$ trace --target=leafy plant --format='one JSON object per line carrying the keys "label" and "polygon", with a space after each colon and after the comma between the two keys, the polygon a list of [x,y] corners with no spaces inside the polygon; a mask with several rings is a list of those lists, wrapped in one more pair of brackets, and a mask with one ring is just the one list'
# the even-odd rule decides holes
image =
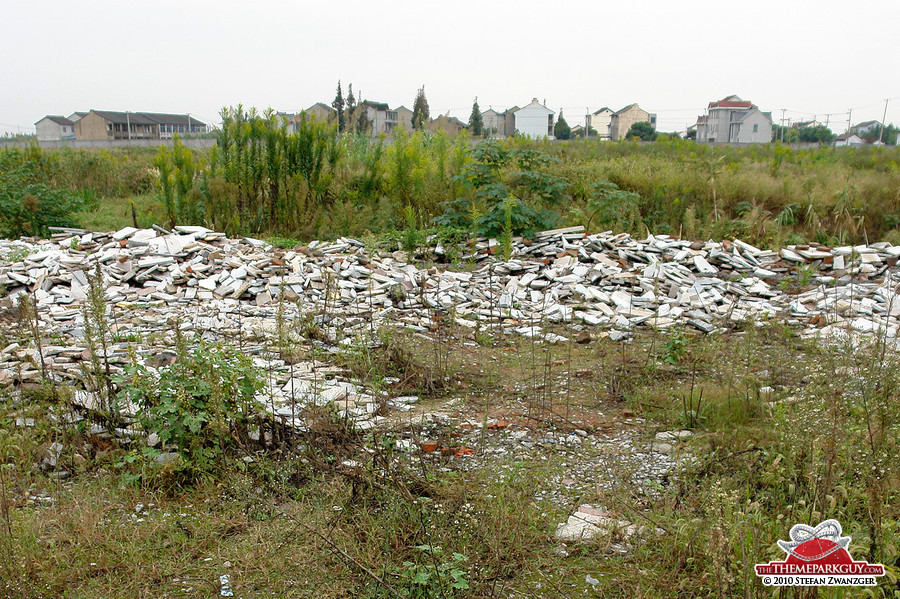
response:
{"label": "leafy plant", "polygon": [[454,180],[461,183],[467,195],[444,204],[444,214],[434,220],[439,225],[456,228],[470,228],[480,235],[499,238],[506,230],[512,234],[529,236],[540,230],[553,227],[558,214],[549,208],[565,199],[568,183],[566,179],[542,170],[557,161],[539,151],[527,148],[508,150],[492,139],[479,143],[472,151],[473,159]]}
{"label": "leafy plant", "polygon": [[[184,472],[191,478],[214,471],[221,466],[230,449],[250,443],[250,426],[260,406],[254,395],[262,388],[263,378],[248,356],[235,349],[201,342],[190,352],[182,341],[175,364],[160,369],[158,374],[134,360],[116,380],[120,388],[119,402],[132,402],[139,407],[139,419],[144,430],[157,436],[163,449],[169,448],[181,454]],[[149,450],[148,456],[159,455],[159,450]]]}
{"label": "leafy plant", "polygon": [[448,560],[443,557],[443,551],[441,547],[430,545],[418,545],[415,549],[423,554],[422,558],[426,563],[404,561],[398,575],[402,582],[398,589],[402,596],[411,599],[428,599],[452,597],[456,597],[469,588],[464,567],[467,560],[466,555],[453,552]]}

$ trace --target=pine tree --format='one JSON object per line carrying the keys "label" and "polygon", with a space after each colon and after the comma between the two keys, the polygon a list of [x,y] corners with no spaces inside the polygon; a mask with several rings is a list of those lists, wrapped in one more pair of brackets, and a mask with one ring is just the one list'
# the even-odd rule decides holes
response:
{"label": "pine tree", "polygon": [[561,108],[559,115],[559,117],[554,126],[554,138],[561,140],[568,140],[571,136],[571,129],[564,118],[563,113]]}
{"label": "pine tree", "polygon": [[[368,108],[365,100],[360,99],[356,109],[357,116],[356,117],[356,130],[362,134],[368,134],[371,123],[370,122],[368,114]],[[359,98],[362,98],[361,93]]]}
{"label": "pine tree", "polygon": [[356,111],[357,105],[355,97],[353,92],[352,83],[348,84],[348,94],[346,102],[347,109],[346,110],[347,117],[346,122],[346,127],[350,132],[355,130],[354,124],[357,117]]}
{"label": "pine tree", "polygon": [[343,97],[340,80],[339,79],[337,89],[336,96],[332,103],[332,106],[335,110],[337,114],[338,126],[339,131],[343,132],[345,125],[344,107],[345,105]]}
{"label": "pine tree", "polygon": [[414,130],[424,130],[425,126],[428,122],[430,116],[428,103],[426,98],[423,85],[418,91],[413,105],[412,124]]}
{"label": "pine tree", "polygon": [[483,133],[483,119],[476,97],[473,105],[471,114],[469,118],[469,126],[474,136],[481,136]]}

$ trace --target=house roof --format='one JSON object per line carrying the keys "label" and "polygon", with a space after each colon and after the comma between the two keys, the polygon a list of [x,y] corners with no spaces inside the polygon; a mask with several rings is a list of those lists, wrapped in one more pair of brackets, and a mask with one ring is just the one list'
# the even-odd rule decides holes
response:
{"label": "house roof", "polygon": [[605,111],[609,111],[610,113],[614,112],[609,108],[607,107],[603,107],[592,113],[592,115],[596,115],[601,113]]}
{"label": "house roof", "polygon": [[320,107],[331,113],[336,113],[336,110],[332,107],[325,104],[321,102],[317,102],[308,108],[307,107],[306,111],[310,111],[318,107]]}
{"label": "house roof", "polygon": [[643,111],[644,112],[648,112],[646,111],[645,111],[639,107],[638,103],[633,103],[617,111],[613,112],[613,115],[618,115],[627,111],[632,108],[636,108]]}
{"label": "house roof", "polygon": [[183,125],[206,126],[206,124],[195,118],[188,115],[159,113],[129,112],[124,112],[91,110],[96,114],[102,118],[113,123],[122,124],[126,123],[144,125]]}
{"label": "house roof", "polygon": [[745,101],[736,95],[730,95],[721,100],[709,103],[708,108],[712,109],[715,108],[751,108],[755,106],[751,103],[753,102]]}
{"label": "house roof", "polygon": [[855,133],[849,132],[841,135],[836,138],[835,137],[836,141],[845,141],[855,137],[861,141],[863,140]]}
{"label": "house roof", "polygon": [[159,124],[176,125],[206,126],[206,124],[187,114],[145,113],[139,113],[143,116],[157,122]]}
{"label": "house roof", "polygon": [[48,115],[37,121],[36,125],[37,124],[44,120],[50,120],[60,125],[74,125],[73,121],[65,117],[57,115]]}
{"label": "house roof", "polygon": [[389,105],[386,103],[365,100],[361,103],[372,108],[378,111],[386,111],[390,110]]}

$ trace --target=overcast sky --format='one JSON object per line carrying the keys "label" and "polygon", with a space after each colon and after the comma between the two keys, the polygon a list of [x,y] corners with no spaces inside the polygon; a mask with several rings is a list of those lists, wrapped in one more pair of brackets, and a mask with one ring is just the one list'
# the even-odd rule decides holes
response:
{"label": "overcast sky", "polygon": [[424,84],[432,116],[448,112],[467,121],[475,96],[483,109],[522,106],[535,97],[576,125],[587,111],[609,105],[614,111],[634,102],[658,115],[660,131],[684,130],[710,102],[734,93],[773,113],[773,119],[807,120],[816,117],[843,131],[851,108],[853,122],[882,118],[885,98],[889,98],[887,122],[900,123],[900,0],[809,1],[769,0],[748,3],[689,0],[481,1],[432,2],[425,0],[378,2],[184,0],[126,1],[5,0],[1,4],[0,131],[33,132],[33,123],[45,115],[93,109],[188,113],[207,122],[216,122],[222,106],[238,104],[296,112],[318,101],[331,104],[338,78],[366,99],[411,107],[417,88]]}

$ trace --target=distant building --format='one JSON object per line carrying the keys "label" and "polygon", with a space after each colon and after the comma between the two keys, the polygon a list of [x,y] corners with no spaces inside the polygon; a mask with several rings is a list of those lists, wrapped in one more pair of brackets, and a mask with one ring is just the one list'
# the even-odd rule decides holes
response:
{"label": "distant building", "polygon": [[849,132],[835,138],[834,146],[839,147],[857,147],[867,145],[865,141],[855,133]]}
{"label": "distant building", "polygon": [[610,128],[613,112],[609,107],[604,107],[586,116],[586,125],[589,133],[591,128],[596,131],[597,138],[601,140],[610,140]]}
{"label": "distant building", "polygon": [[702,143],[769,143],[772,138],[772,118],[770,112],[763,112],[751,102],[743,100],[734,94],[721,100],[708,103],[708,114],[698,118],[696,126],[697,133],[696,141]]}
{"label": "distant building", "polygon": [[447,115],[440,115],[436,118],[431,120],[426,126],[426,130],[433,132],[443,131],[444,132],[451,136],[455,136],[461,131],[466,128],[466,124],[459,120],[458,118]]}
{"label": "distant building", "polygon": [[860,136],[864,135],[872,131],[877,131],[880,126],[881,128],[881,123],[876,120],[870,120],[858,124],[850,128],[850,133],[855,133]]}
{"label": "distant building", "polygon": [[809,121],[800,121],[792,123],[791,126],[792,129],[796,129],[813,128],[823,126],[822,123],[814,119]]}
{"label": "distant building", "polygon": [[514,131],[520,135],[531,138],[538,139],[545,137],[553,138],[554,116],[555,113],[544,105],[538,102],[537,98],[534,98],[531,103],[522,108],[518,109],[513,112],[514,122]]}
{"label": "distant building", "polygon": [[308,118],[327,123],[331,123],[336,121],[337,111],[332,107],[320,102],[318,102],[303,111]]}
{"label": "distant building", "polygon": [[396,108],[396,123],[395,127],[402,127],[408,132],[412,132],[413,129],[412,122],[413,111],[402,105]]}
{"label": "distant building", "polygon": [[482,116],[484,135],[491,138],[505,137],[505,118],[504,114],[495,110],[492,107],[482,112]]}
{"label": "distant building", "polygon": [[633,103],[615,112],[610,115],[609,134],[610,139],[614,141],[619,141],[625,139],[628,132],[633,124],[640,122],[649,122],[655,129],[656,125],[656,115],[641,109],[637,103]]}
{"label": "distant building", "polygon": [[370,129],[370,133],[375,136],[386,134],[390,135],[398,123],[398,112],[390,109],[388,104],[366,100],[361,103],[365,110]]}
{"label": "distant building", "polygon": [[71,119],[62,116],[54,115],[48,115],[35,123],[37,138],[40,141],[56,141],[70,139],[75,139],[75,125]]}
{"label": "distant building", "polygon": [[163,139],[169,139],[176,135],[189,135],[206,133],[208,129],[206,124],[188,115],[157,113],[100,111],[92,109],[75,123],[75,138],[81,140]]}

